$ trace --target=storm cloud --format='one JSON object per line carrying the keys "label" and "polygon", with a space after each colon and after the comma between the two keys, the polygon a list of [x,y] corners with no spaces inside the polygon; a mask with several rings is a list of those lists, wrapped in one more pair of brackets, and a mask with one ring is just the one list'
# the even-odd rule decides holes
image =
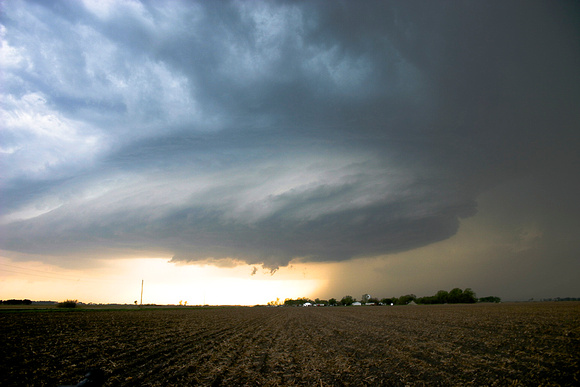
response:
{"label": "storm cloud", "polygon": [[16,1],[1,5],[2,94],[0,248],[6,251],[83,259],[128,255],[172,257],[173,261],[208,262],[239,261],[275,269],[292,261],[335,261],[407,251],[452,237],[458,230],[460,219],[476,214],[478,195],[506,182],[551,176],[547,192],[578,191],[578,181],[559,179],[560,171],[579,171],[577,130],[580,126],[580,38],[577,2],[408,2],[404,3],[296,2],[92,2],[50,2]]}

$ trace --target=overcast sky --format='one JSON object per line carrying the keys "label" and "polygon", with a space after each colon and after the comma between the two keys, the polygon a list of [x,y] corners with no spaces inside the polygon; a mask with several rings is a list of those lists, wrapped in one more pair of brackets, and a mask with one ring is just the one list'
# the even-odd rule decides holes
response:
{"label": "overcast sky", "polygon": [[374,293],[404,281],[416,293],[465,285],[507,297],[580,296],[580,159],[580,5],[573,1],[449,1],[369,2],[87,1],[13,1],[1,3],[0,250],[14,262],[35,260],[60,267],[92,267],[100,259],[164,257],[174,263],[208,264],[225,267],[247,264],[273,271],[295,264],[331,263],[328,294],[363,280]]}

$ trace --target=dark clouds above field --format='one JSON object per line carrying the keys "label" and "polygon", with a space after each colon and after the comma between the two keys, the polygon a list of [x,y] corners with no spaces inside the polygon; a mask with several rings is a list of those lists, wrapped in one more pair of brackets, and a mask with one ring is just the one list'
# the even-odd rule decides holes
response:
{"label": "dark clouds above field", "polygon": [[[304,261],[337,261],[409,250],[447,239],[457,233],[460,219],[477,214],[477,196],[499,185],[528,178],[543,188],[545,198],[574,198],[579,191],[580,39],[577,2],[399,2],[393,3],[309,2],[15,1],[2,4],[1,23],[2,44],[1,219],[1,250],[58,257],[168,256],[175,260],[230,265],[241,261],[274,269],[298,258]],[[561,216],[575,227],[579,208],[575,200],[567,200]]]}

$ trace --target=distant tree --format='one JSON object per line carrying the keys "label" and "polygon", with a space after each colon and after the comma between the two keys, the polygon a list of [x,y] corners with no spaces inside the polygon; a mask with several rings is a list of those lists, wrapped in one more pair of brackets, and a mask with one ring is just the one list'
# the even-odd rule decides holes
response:
{"label": "distant tree", "polygon": [[287,306],[298,306],[300,304],[300,300],[296,300],[288,298],[286,300],[285,298],[284,305]]}
{"label": "distant tree", "polygon": [[32,303],[32,301],[28,299],[12,299],[8,300],[0,301],[1,304],[8,305],[31,305]]}
{"label": "distant tree", "polygon": [[397,301],[397,305],[406,305],[412,301],[414,301],[418,298],[413,294],[410,294],[406,295],[399,297]]}
{"label": "distant tree", "polygon": [[437,301],[438,304],[444,304],[448,302],[448,297],[449,293],[447,291],[443,290],[439,290],[436,294],[435,297]]}
{"label": "distant tree", "polygon": [[[283,304],[285,306],[301,306],[307,302],[313,303],[312,302],[312,301],[307,298],[303,297],[301,298],[295,299],[286,298]],[[279,302],[279,299],[276,300]]]}
{"label": "distant tree", "polygon": [[429,296],[421,297],[416,300],[417,303],[426,304],[433,304],[456,303],[473,303],[477,302],[477,298],[475,292],[470,288],[466,288],[464,291],[458,288],[454,288],[449,292],[442,290],[438,291],[434,296]]}
{"label": "distant tree", "polygon": [[280,299],[278,298],[274,301],[269,301],[268,304],[270,306],[276,306],[280,305]]}
{"label": "distant tree", "polygon": [[58,308],[76,308],[78,300],[77,302],[76,298],[75,300],[70,299],[62,302],[59,302],[57,305]]}
{"label": "distant tree", "polygon": [[494,303],[500,303],[501,301],[500,297],[490,296],[486,297],[479,298],[479,302],[482,302],[487,303],[485,302]]}
{"label": "distant tree", "polygon": [[462,299],[463,291],[459,288],[455,288],[451,290],[448,295],[448,303],[453,304],[457,303],[461,303]]}
{"label": "distant tree", "polygon": [[416,302],[420,304],[424,304],[427,305],[431,304],[435,304],[439,303],[436,297],[437,296],[427,296],[423,297],[420,297],[416,299]]}
{"label": "distant tree", "polygon": [[333,306],[337,305],[338,301],[334,298],[330,298],[328,301],[329,305]]}
{"label": "distant tree", "polygon": [[475,292],[470,288],[466,288],[463,292],[461,298],[461,303],[475,303],[477,302],[477,298]]}
{"label": "distant tree", "polygon": [[355,301],[356,303],[356,299],[349,295],[345,296],[341,299],[341,304],[347,306],[352,305]]}
{"label": "distant tree", "polygon": [[396,301],[395,299],[391,298],[384,298],[380,300],[381,303],[386,305],[390,305],[395,303]]}

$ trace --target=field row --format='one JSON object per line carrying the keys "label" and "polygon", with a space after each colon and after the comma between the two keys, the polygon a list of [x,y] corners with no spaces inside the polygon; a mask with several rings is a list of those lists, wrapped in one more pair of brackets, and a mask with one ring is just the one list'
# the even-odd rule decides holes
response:
{"label": "field row", "polygon": [[580,376],[580,303],[524,303],[520,304],[309,308],[223,308],[120,311],[46,312],[0,313],[1,334],[0,386],[51,386],[77,383],[87,368],[98,367],[106,372],[109,386],[228,385],[464,385],[578,385]]}

